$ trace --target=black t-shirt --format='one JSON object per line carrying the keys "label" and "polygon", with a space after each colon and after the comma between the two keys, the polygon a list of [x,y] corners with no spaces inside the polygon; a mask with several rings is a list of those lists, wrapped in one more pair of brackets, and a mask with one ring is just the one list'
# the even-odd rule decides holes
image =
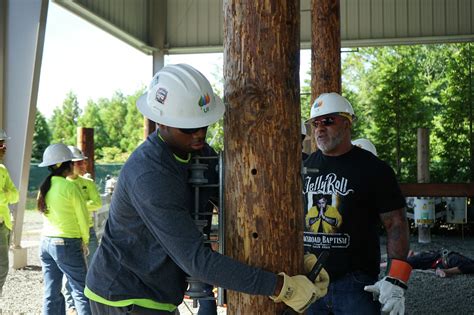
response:
{"label": "black t-shirt", "polygon": [[379,214],[399,209],[405,206],[405,200],[402,195],[393,170],[384,162],[368,151],[354,146],[348,153],[336,157],[326,156],[319,150],[313,153],[303,162],[309,173],[304,175],[303,186],[305,221],[305,250],[317,254],[325,249],[331,251],[325,268],[333,280],[352,271],[363,271],[375,276],[379,274],[380,252],[379,234],[380,221]]}

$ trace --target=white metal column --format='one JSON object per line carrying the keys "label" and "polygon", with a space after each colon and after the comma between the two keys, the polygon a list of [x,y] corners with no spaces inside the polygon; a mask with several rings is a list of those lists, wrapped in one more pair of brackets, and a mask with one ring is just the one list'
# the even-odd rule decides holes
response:
{"label": "white metal column", "polygon": [[5,28],[5,38],[3,79],[0,83],[3,87],[3,107],[4,127],[11,138],[7,152],[5,162],[13,181],[20,192],[20,200],[13,208],[14,225],[13,230],[13,268],[20,268],[26,265],[26,249],[21,248],[21,241],[28,182],[38,89],[44,41],[48,4],[48,0],[31,0],[27,1],[7,0],[0,0],[6,3],[6,14],[1,14],[5,21],[1,21]]}

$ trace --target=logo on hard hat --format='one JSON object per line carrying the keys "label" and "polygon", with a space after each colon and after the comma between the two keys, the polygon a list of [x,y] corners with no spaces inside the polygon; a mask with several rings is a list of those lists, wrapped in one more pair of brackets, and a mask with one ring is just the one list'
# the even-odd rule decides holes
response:
{"label": "logo on hard hat", "polygon": [[159,103],[164,104],[165,101],[167,97],[168,91],[164,88],[161,87],[157,90],[156,95],[156,99]]}
{"label": "logo on hard hat", "polygon": [[321,100],[317,102],[316,103],[315,101],[314,108],[317,108],[322,107],[323,103],[323,101]]}
{"label": "logo on hard hat", "polygon": [[198,102],[199,107],[200,106],[204,113],[208,112],[209,110],[209,106],[206,106],[210,103],[211,99],[209,95],[207,93],[205,96],[201,96],[201,97]]}

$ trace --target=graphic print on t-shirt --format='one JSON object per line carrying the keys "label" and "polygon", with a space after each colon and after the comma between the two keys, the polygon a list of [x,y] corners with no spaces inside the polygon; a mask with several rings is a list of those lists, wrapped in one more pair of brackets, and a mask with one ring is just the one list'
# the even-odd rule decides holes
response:
{"label": "graphic print on t-shirt", "polygon": [[343,222],[343,219],[339,209],[341,198],[355,191],[347,188],[347,179],[343,177],[339,179],[335,173],[332,173],[315,177],[305,177],[304,190],[306,208],[305,211],[305,226],[304,239],[305,247],[316,249],[343,248],[347,248],[350,243],[350,239],[349,235],[339,232],[339,228]]}
{"label": "graphic print on t-shirt", "polygon": [[328,195],[316,193],[308,193],[308,206],[307,213],[305,217],[305,224],[306,230],[316,233],[336,233],[342,222],[342,217],[337,209],[338,195]]}

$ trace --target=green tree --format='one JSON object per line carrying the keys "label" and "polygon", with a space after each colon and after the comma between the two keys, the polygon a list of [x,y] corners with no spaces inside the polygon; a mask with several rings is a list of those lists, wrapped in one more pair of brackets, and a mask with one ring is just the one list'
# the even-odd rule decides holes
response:
{"label": "green tree", "polygon": [[449,52],[441,62],[446,65],[446,86],[442,91],[440,96],[441,106],[439,106],[439,111],[434,123],[434,131],[435,143],[438,144],[433,152],[435,157],[433,180],[440,182],[465,182],[472,181],[472,157],[470,153],[472,144],[470,140],[472,137],[471,125],[472,121],[472,105],[473,101],[472,76],[472,62],[474,55],[474,51],[471,47],[471,44],[458,44],[450,46]]}
{"label": "green tree", "polygon": [[123,127],[123,134],[122,138],[120,142],[120,147],[123,152],[132,152],[138,145],[143,140],[144,128],[144,120],[142,114],[138,110],[136,104],[137,100],[143,93],[143,88],[131,95],[126,98],[126,110],[125,124]]}
{"label": "green tree", "polygon": [[73,92],[69,92],[66,96],[61,107],[59,109],[58,107],[54,109],[50,124],[52,132],[52,142],[55,143],[60,142],[64,143],[68,145],[76,145],[76,133],[78,119],[81,113],[81,111],[78,104],[77,97]]}
{"label": "green tree", "polygon": [[361,49],[358,56],[348,57],[349,62],[356,66],[351,69],[355,72],[349,75],[351,84],[350,88],[352,101],[361,125],[356,131],[357,136],[364,136],[374,141],[381,158],[393,166],[402,181],[416,181],[416,136],[418,127],[422,127],[430,123],[430,111],[421,100],[425,87],[419,69],[421,60],[418,59],[417,48],[413,46],[401,46],[399,47],[388,47]]}
{"label": "green tree", "polygon": [[102,158],[102,148],[108,145],[110,141],[103,122],[102,118],[100,114],[101,113],[99,105],[91,100],[89,100],[84,110],[83,115],[79,118],[78,122],[79,126],[90,128],[94,128],[94,154],[96,159],[99,160]]}
{"label": "green tree", "polygon": [[46,119],[42,113],[37,110],[35,117],[35,126],[33,138],[32,149],[32,154],[31,159],[35,162],[41,161],[43,153],[46,148],[50,143],[51,135]]}

